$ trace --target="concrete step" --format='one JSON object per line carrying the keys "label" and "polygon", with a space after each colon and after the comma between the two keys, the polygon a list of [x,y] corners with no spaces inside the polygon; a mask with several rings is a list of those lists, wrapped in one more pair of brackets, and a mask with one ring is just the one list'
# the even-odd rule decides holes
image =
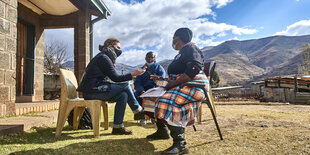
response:
{"label": "concrete step", "polygon": [[13,134],[21,132],[25,131],[24,130],[24,126],[23,124],[19,124],[17,125],[0,125],[0,136],[8,135],[9,134]]}
{"label": "concrete step", "polygon": [[[48,126],[52,124],[57,122],[58,112],[58,110],[52,110],[54,109],[58,109],[59,105],[59,101],[43,101],[45,102],[25,103],[16,103],[16,109],[19,109],[19,116],[13,117],[8,117],[0,118],[0,136],[6,135],[7,134],[31,130],[33,128],[45,126]],[[24,114],[30,112],[39,112],[34,114],[24,115]],[[112,107],[116,104],[108,104],[109,107]],[[39,108],[39,111],[34,110]],[[40,112],[41,110],[46,112]],[[13,126],[19,126],[14,128]]]}
{"label": "concrete step", "polygon": [[43,112],[47,111],[56,110],[59,108],[59,101],[40,101],[40,102],[22,103],[16,103],[16,114],[17,116],[33,112]]}
{"label": "concrete step", "polygon": [[39,113],[35,115],[31,116],[21,116],[15,117],[1,118],[0,121],[0,126],[4,126],[23,125],[23,130],[21,131],[28,131],[33,128],[38,127],[40,127],[46,125],[50,125],[54,123],[56,123],[58,115],[58,110],[54,110],[56,111],[51,111]]}
{"label": "concrete step", "polygon": [[[18,117],[8,117],[0,118],[0,136],[3,136],[9,134],[21,132],[25,131],[29,131],[31,129],[36,127],[40,127],[44,125],[49,125],[53,123],[56,123],[58,114],[59,101],[55,100],[51,101],[43,101],[27,103],[16,103],[16,116]],[[24,114],[30,113],[32,112],[37,112],[36,114],[27,116]]]}

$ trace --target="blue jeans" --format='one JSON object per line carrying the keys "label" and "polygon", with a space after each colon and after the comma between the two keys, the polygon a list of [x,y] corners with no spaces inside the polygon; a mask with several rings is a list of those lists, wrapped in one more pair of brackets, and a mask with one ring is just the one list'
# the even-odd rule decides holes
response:
{"label": "blue jeans", "polygon": [[114,116],[114,127],[123,127],[123,120],[127,101],[129,106],[134,113],[139,113],[142,109],[142,108],[137,101],[128,83],[115,83],[111,84],[111,89],[109,92],[89,93],[83,93],[83,96],[85,100],[95,100],[93,99],[99,100],[103,100],[111,102],[116,102]]}

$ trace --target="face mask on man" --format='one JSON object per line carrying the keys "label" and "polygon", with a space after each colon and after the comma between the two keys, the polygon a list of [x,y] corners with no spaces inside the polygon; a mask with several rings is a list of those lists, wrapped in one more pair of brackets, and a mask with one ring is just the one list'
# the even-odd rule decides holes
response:
{"label": "face mask on man", "polygon": [[155,63],[153,62],[151,63],[147,63],[147,64],[149,67]]}

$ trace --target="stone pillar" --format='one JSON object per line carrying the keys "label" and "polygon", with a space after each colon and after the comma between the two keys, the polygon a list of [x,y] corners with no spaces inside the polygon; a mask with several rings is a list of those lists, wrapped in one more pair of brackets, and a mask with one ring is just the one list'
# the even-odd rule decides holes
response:
{"label": "stone pillar", "polygon": [[[74,71],[78,82],[80,81],[86,67],[90,60],[89,40],[89,29],[91,16],[89,12],[89,7],[85,6],[83,10],[79,10],[76,18],[77,18],[74,29]],[[88,6],[88,3],[84,4]]]}
{"label": "stone pillar", "polygon": [[16,52],[17,26],[16,28],[17,20],[17,0],[0,0],[0,116],[15,114],[15,89],[16,83],[15,79],[16,75]]}
{"label": "stone pillar", "polygon": [[36,43],[35,48],[35,64],[34,79],[35,77],[34,86],[34,96],[33,101],[41,101],[43,100],[44,92],[44,30],[42,26],[36,25],[35,30]]}

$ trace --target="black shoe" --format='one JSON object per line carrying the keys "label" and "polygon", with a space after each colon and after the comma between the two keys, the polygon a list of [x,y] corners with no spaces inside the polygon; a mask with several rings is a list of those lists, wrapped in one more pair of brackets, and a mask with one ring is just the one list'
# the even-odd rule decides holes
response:
{"label": "black shoe", "polygon": [[134,115],[134,120],[140,120],[145,119],[144,115],[145,115],[143,111],[141,111],[135,114]]}
{"label": "black shoe", "polygon": [[174,143],[171,147],[167,149],[162,152],[163,155],[178,155],[190,153],[189,152],[188,146],[187,148],[185,145],[181,145],[180,143]]}
{"label": "black shoe", "polygon": [[112,134],[115,135],[131,135],[132,133],[132,131],[130,130],[128,130],[123,127],[124,128],[113,128],[112,130]]}

